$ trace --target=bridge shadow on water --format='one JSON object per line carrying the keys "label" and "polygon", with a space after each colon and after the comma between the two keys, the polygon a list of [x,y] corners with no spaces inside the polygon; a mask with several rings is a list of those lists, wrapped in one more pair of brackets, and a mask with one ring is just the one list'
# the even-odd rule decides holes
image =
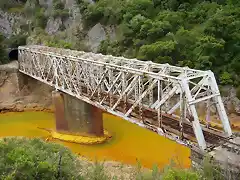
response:
{"label": "bridge shadow on water", "polygon": [[[122,162],[128,164],[136,164],[136,160],[140,161],[143,166],[146,167],[151,168],[153,164],[157,164],[161,168],[169,164],[173,159],[179,166],[188,168],[190,165],[190,149],[167,139],[152,132],[114,116],[108,114],[104,114],[104,128],[108,130],[113,136],[111,140],[103,144],[95,145],[83,145],[56,141],[69,147],[75,153],[93,160],[97,159],[100,160],[110,160]],[[0,137],[9,136],[15,136],[38,137],[46,138],[49,134],[45,131],[38,129],[38,127],[45,128],[55,128],[54,116],[52,113],[38,112],[22,112],[20,113],[10,113],[0,114]]]}

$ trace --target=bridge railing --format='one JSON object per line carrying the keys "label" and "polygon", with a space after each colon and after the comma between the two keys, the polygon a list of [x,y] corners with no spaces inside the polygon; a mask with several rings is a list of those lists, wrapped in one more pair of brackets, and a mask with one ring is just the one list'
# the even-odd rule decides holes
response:
{"label": "bridge railing", "polygon": [[53,48],[42,46],[23,46],[19,48],[19,55],[20,71],[61,91],[92,104],[107,111],[137,124],[157,129],[163,128],[170,131],[175,128],[179,131],[179,136],[184,136],[183,123],[185,122],[191,125],[197,141],[202,150],[206,148],[206,143],[197,111],[197,104],[205,103],[206,113],[211,106],[216,106],[217,112],[222,122],[226,136],[231,136],[232,132],[228,120],[214,75],[211,71],[203,71],[182,67],[171,66],[168,64],[158,64],[147,61],[141,61],[134,59],[127,59],[123,57],[115,57],[107,55],[89,53],[64,49]]}

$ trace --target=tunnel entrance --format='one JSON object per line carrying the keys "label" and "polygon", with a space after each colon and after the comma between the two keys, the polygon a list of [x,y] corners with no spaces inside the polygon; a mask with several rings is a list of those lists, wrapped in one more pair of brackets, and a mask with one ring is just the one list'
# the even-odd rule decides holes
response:
{"label": "tunnel entrance", "polygon": [[18,60],[18,49],[11,49],[10,51],[9,49],[8,56],[8,57],[10,61],[17,60]]}

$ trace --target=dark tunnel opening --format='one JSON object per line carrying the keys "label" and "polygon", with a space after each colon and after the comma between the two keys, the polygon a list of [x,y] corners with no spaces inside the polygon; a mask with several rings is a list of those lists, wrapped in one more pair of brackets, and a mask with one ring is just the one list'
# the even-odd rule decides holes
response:
{"label": "dark tunnel opening", "polygon": [[8,52],[8,57],[10,61],[17,60],[18,60],[18,49],[11,49],[9,53]]}

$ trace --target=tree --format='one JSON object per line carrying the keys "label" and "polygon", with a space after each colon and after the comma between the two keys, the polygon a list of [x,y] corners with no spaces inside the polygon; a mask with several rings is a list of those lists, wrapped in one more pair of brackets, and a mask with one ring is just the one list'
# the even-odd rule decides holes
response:
{"label": "tree", "polygon": [[0,179],[44,179],[48,180],[63,179],[83,179],[79,172],[81,167],[80,163],[75,155],[71,153],[71,151],[66,148],[62,146],[57,144],[47,143],[39,139],[15,138],[5,138],[0,140],[0,152],[2,155],[0,158]]}

